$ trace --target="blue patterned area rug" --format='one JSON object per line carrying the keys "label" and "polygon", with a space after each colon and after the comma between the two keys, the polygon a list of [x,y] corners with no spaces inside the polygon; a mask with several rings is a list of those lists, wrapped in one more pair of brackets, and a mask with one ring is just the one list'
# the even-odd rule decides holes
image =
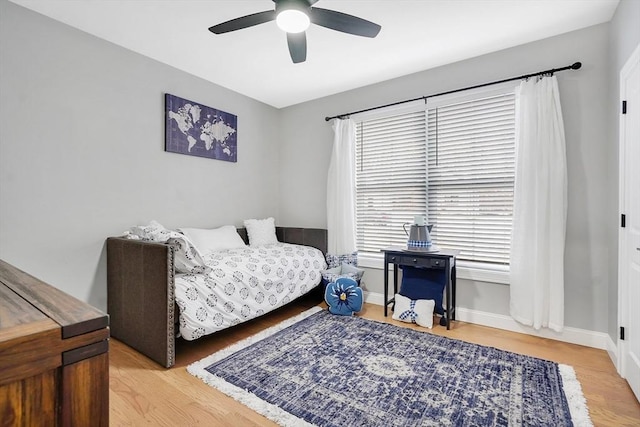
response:
{"label": "blue patterned area rug", "polygon": [[335,316],[317,306],[297,316],[189,366],[190,373],[282,426],[398,426],[591,426],[587,406],[573,368],[547,361],[357,317]]}

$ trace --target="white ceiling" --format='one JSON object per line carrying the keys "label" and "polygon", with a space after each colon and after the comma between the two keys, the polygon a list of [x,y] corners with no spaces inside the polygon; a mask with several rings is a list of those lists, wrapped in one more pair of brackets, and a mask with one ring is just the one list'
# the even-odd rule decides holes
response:
{"label": "white ceiling", "polygon": [[293,64],[289,56],[285,34],[272,22],[222,35],[210,34],[208,27],[233,18],[274,8],[272,0],[12,0],[16,3],[94,35],[275,107],[280,108],[533,41],[609,21],[613,16],[619,0],[320,0],[314,6],[355,15],[379,24],[383,28],[375,39],[353,36],[313,25],[307,31],[308,54],[306,63]]}

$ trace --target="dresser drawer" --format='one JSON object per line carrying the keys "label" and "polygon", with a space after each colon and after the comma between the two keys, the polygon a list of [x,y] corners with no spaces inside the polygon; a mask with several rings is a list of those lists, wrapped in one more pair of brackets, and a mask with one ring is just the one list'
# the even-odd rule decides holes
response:
{"label": "dresser drawer", "polygon": [[425,268],[444,269],[446,265],[446,259],[438,257],[424,257],[423,255],[417,256],[408,255],[404,254],[402,255],[388,254],[388,261],[398,265],[405,266],[413,266]]}

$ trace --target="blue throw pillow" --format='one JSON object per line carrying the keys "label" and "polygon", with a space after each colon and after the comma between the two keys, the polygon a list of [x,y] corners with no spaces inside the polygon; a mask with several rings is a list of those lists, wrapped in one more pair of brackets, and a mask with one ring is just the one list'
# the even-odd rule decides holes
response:
{"label": "blue throw pillow", "polygon": [[361,288],[359,288],[355,280],[348,278],[339,278],[335,281],[328,284],[325,290],[325,300],[329,307],[329,313],[349,316],[356,312],[361,311],[363,304],[363,293]]}

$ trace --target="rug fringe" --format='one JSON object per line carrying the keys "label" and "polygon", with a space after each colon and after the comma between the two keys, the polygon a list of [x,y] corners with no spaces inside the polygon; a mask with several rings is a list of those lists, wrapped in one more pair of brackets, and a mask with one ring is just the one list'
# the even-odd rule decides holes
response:
{"label": "rug fringe", "polygon": [[223,379],[206,371],[205,368],[216,362],[225,358],[230,355],[278,332],[324,309],[315,306],[291,318],[232,345],[188,366],[187,371],[192,375],[199,378],[211,386],[280,425],[284,427],[314,427],[314,425],[281,409],[277,406],[264,401],[248,391],[229,383]]}
{"label": "rug fringe", "polygon": [[558,368],[562,378],[563,384],[563,388],[569,407],[573,423],[577,427],[593,427],[593,424],[590,418],[586,400],[582,391],[581,385],[576,376],[574,368],[571,366],[563,364],[558,364]]}

